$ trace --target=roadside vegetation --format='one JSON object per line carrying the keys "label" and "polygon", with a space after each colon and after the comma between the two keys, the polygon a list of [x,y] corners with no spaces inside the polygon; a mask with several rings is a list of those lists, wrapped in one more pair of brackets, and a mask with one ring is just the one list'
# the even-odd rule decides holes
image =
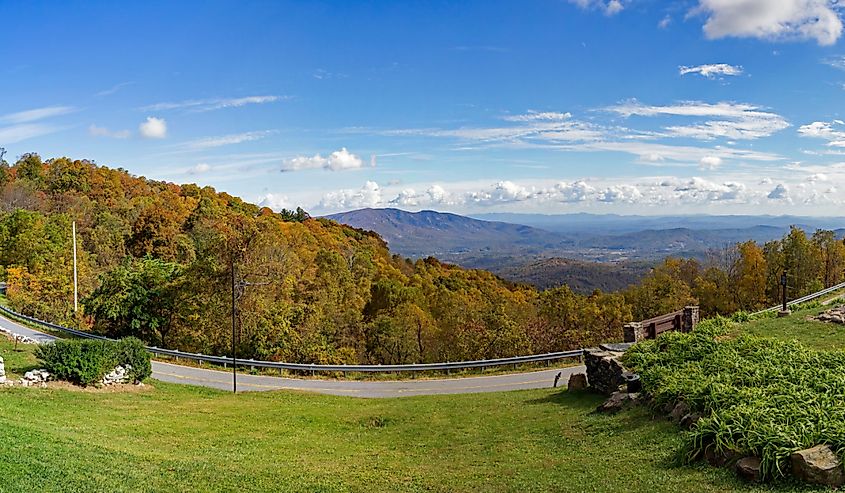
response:
{"label": "roadside vegetation", "polygon": [[789,476],[789,457],[793,452],[819,445],[829,445],[842,456],[845,444],[845,354],[841,350],[826,351],[809,348],[796,341],[787,341],[744,334],[738,335],[732,322],[724,318],[715,318],[702,323],[691,333],[666,332],[657,339],[639,343],[626,353],[623,360],[630,369],[639,373],[644,389],[657,409],[668,409],[682,402],[701,417],[685,435],[684,458],[689,461],[702,459],[708,454],[735,458],[754,456],[762,460],[761,471],[764,481]]}

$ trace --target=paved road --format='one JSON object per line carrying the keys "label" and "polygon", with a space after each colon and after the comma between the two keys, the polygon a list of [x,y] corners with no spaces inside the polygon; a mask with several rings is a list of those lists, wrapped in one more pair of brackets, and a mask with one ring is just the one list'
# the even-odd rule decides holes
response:
{"label": "paved road", "polygon": [[[562,373],[560,383],[564,386],[571,374],[586,371],[583,365],[561,369],[553,369],[523,373],[444,379],[423,379],[392,381],[365,381],[304,379],[238,374],[238,391],[296,390],[316,392],[326,394],[373,398],[395,397],[419,395],[476,393],[553,387],[556,374]],[[232,376],[230,372],[183,366],[154,361],[152,377],[160,381],[208,387],[232,391]],[[24,335],[42,342],[48,342],[56,338],[0,317],[0,327],[20,335]]]}

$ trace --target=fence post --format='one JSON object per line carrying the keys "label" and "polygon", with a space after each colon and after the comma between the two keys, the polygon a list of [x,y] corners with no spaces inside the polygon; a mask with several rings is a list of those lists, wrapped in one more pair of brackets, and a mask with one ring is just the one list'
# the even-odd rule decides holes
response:
{"label": "fence post", "polygon": [[685,306],[683,312],[683,323],[682,332],[690,332],[695,328],[699,321],[699,306]]}

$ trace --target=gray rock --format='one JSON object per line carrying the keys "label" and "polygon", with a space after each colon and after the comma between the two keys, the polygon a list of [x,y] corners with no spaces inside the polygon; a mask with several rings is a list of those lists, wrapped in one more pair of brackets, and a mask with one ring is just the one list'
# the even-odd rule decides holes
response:
{"label": "gray rock", "polygon": [[733,450],[729,449],[717,450],[715,445],[712,444],[705,448],[704,454],[704,458],[711,466],[718,467],[732,466],[743,456]]}
{"label": "gray rock", "polygon": [[826,445],[819,445],[811,448],[794,452],[790,457],[792,473],[795,477],[809,483],[837,487],[845,484],[845,470],[835,451]]}
{"label": "gray rock", "polygon": [[571,375],[568,381],[567,390],[570,391],[581,391],[586,390],[588,386],[586,374],[582,373],[577,373]]}
{"label": "gray rock", "polygon": [[701,418],[701,415],[693,412],[694,413],[689,413],[685,415],[680,419],[679,423],[682,428],[690,430]]}
{"label": "gray rock", "polygon": [[639,402],[640,400],[640,394],[636,393],[631,394],[624,392],[615,392],[603,403],[596,409],[597,412],[606,413],[615,413]]}
{"label": "gray rock", "polygon": [[739,476],[750,481],[759,481],[761,478],[761,459],[757,457],[743,457],[736,462],[736,471]]}
{"label": "gray rock", "polygon": [[670,418],[677,424],[679,424],[684,416],[688,415],[691,411],[690,405],[682,401],[675,405],[670,414]]}

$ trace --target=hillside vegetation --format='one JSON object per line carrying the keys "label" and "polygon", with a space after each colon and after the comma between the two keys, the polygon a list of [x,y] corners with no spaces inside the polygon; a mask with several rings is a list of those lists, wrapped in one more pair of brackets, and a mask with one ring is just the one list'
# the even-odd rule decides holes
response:
{"label": "hillside vegetation", "polygon": [[[486,271],[457,268],[430,257],[413,261],[392,254],[378,234],[345,226],[327,219],[312,219],[303,210],[274,212],[207,187],[157,182],[85,161],[60,158],[44,161],[36,154],[25,154],[12,166],[0,162],[0,276],[8,282],[8,300],[14,308],[31,315],[115,337],[135,336],[149,344],[219,355],[230,353],[232,272],[236,278],[238,305],[238,354],[244,357],[314,363],[407,363],[489,358],[572,349],[620,339],[622,324],[700,303],[704,315],[756,309],[779,299],[777,281],[783,268],[789,267],[794,296],[842,281],[845,246],[831,231],[819,231],[808,237],[796,227],[784,238],[761,246],[751,241],[712,253],[706,261],[666,259],[634,286],[620,293],[577,294],[565,286],[540,292],[533,287],[506,282]],[[81,313],[72,313],[71,221],[78,225]]]}

